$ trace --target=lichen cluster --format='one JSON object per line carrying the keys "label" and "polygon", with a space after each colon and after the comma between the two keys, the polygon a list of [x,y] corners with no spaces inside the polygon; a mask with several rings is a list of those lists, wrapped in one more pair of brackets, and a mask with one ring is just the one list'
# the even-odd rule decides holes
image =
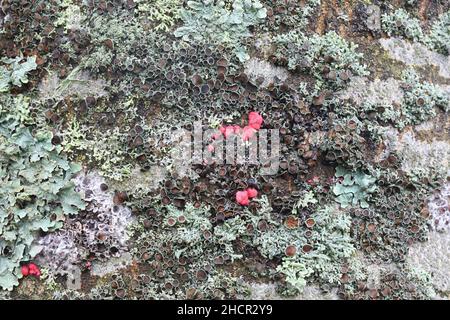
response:
{"label": "lichen cluster", "polygon": [[[449,237],[448,188],[448,128],[449,94],[445,63],[450,36],[448,6],[433,3],[424,16],[413,0],[399,6],[386,2],[348,1],[342,7],[331,1],[249,0],[95,0],[56,0],[48,1],[3,1],[0,16],[0,245],[0,298],[109,299],[236,299],[256,296],[255,289],[270,285],[276,295],[304,298],[311,291],[346,299],[430,299],[448,295],[446,246]],[[226,163],[211,162],[186,152],[193,144],[212,153],[219,142],[234,141],[238,147],[253,147],[254,140],[242,141],[241,134],[260,135],[272,129],[267,148],[279,147],[278,171],[267,175],[268,162]],[[401,63],[382,48],[390,40],[424,48],[429,56],[410,57],[406,49]],[[205,132],[198,142],[182,135],[200,128]],[[29,265],[40,267],[38,277],[27,273]],[[257,129],[250,126],[250,112],[258,119]],[[251,190],[251,198],[238,201],[238,195]],[[425,67],[433,60],[440,68]]]}
{"label": "lichen cluster", "polygon": [[79,171],[79,167],[67,161],[65,157],[61,155],[61,149],[52,133],[40,131],[33,133],[28,125],[32,120],[29,113],[29,101],[22,96],[13,97],[7,96],[1,100],[0,109],[0,177],[1,181],[0,226],[1,235],[0,244],[1,253],[0,288],[8,290],[19,283],[17,278],[21,278],[20,269],[20,263],[32,259],[39,253],[40,249],[35,240],[39,232],[48,232],[56,230],[62,226],[65,216],[76,214],[85,206],[80,197],[74,190],[73,184],[70,180],[75,173]]}
{"label": "lichen cluster", "polygon": [[422,27],[420,20],[403,8],[400,8],[392,12],[383,14],[381,19],[383,30],[389,35],[404,37],[413,41],[421,42],[428,46],[429,48],[445,55],[448,55],[449,51],[448,45],[449,41],[450,11],[447,11],[435,19],[429,27],[429,32],[425,32]]}

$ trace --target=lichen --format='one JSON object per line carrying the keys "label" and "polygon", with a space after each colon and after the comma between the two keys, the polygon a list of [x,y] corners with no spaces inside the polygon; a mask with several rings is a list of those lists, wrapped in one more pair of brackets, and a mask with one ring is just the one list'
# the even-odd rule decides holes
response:
{"label": "lichen", "polygon": [[404,97],[404,103],[402,106],[402,116],[404,117],[404,121],[408,124],[418,124],[427,120],[436,115],[434,107],[440,107],[445,112],[447,112],[450,105],[450,101],[449,98],[443,90],[437,86],[427,82],[422,82],[418,74],[411,69],[406,69],[403,74],[403,78],[402,79],[406,86]]}
{"label": "lichen", "polygon": [[448,56],[450,53],[449,42],[450,44],[450,11],[448,11],[441,15],[432,25],[429,34],[425,37],[424,42],[428,47],[440,53]]}
{"label": "lichen", "polygon": [[370,196],[370,194],[376,192],[375,178],[361,172],[349,172],[341,167],[337,167],[335,175],[338,178],[342,178],[342,181],[338,182],[334,187],[332,192],[337,196],[336,199],[343,209],[349,206],[359,206],[362,208],[368,208],[369,204],[367,201]]}
{"label": "lichen", "polygon": [[22,84],[28,83],[28,79],[27,74],[37,68],[36,60],[36,56],[27,57],[26,59],[21,56],[14,58],[2,58],[1,62],[6,65],[0,66],[0,93],[8,92],[12,86],[22,87]]}
{"label": "lichen", "polygon": [[418,19],[412,16],[404,9],[400,8],[389,14],[383,14],[381,18],[383,31],[385,31],[389,36],[394,35],[399,35],[415,41],[419,41],[423,39],[423,32],[420,23]]}
{"label": "lichen", "polygon": [[[390,1],[199,0],[106,0],[90,1],[56,0],[52,1],[3,1],[0,13],[0,179],[2,183],[0,206],[0,299],[235,299],[268,297],[303,299],[430,299],[448,297],[447,231],[448,227],[448,117],[450,68],[448,62],[448,6],[438,1],[426,5],[417,1]],[[217,153],[231,128],[236,137],[240,128],[259,140],[236,145],[245,147],[249,157],[258,145],[259,161],[210,161],[209,153]],[[277,172],[265,173],[269,164],[277,168]]]}
{"label": "lichen", "polygon": [[218,42],[233,47],[235,53],[241,61],[247,60],[249,57],[241,41],[250,36],[249,27],[259,24],[266,18],[266,10],[258,0],[242,1],[244,0],[234,0],[229,9],[223,1],[207,0],[199,1],[188,1],[188,8],[181,11],[180,15],[184,24],[174,32],[176,37],[181,37],[186,41]]}
{"label": "lichen", "polygon": [[350,234],[350,228],[351,220],[349,216],[330,207],[319,209],[319,210],[310,217],[316,221],[316,223],[313,228],[313,233],[308,242],[312,244],[313,248],[311,252],[300,252],[293,257],[284,257],[282,264],[276,269],[281,273],[286,275],[286,282],[296,290],[302,291],[309,280],[314,279],[326,284],[339,284],[341,275],[341,269],[346,260],[352,256],[355,251]]}
{"label": "lichen", "polygon": [[0,162],[1,166],[0,177],[2,182],[0,210],[0,247],[2,254],[0,261],[0,288],[10,290],[18,284],[18,279],[22,277],[20,270],[20,263],[34,258],[39,252],[39,248],[36,244],[35,239],[39,231],[50,232],[60,228],[66,216],[75,214],[86,206],[78,193],[74,191],[74,184],[70,180],[75,173],[80,170],[79,166],[68,162],[61,152],[62,147],[54,144],[53,135],[49,132],[40,131],[33,133],[28,125],[32,120],[29,115],[28,100],[22,96],[2,98],[0,109]]}
{"label": "lichen", "polygon": [[179,0],[153,0],[149,1],[143,0],[137,0],[136,2],[138,11],[140,16],[147,18],[156,25],[155,26],[154,29],[158,31],[163,31],[167,32],[171,29],[180,17],[182,6],[183,1]]}
{"label": "lichen", "polygon": [[313,77],[314,81],[305,91],[307,100],[318,106],[327,104],[329,99],[326,90],[335,90],[344,88],[353,76],[362,76],[369,75],[365,65],[361,63],[362,54],[357,51],[357,45],[347,41],[332,31],[322,35],[314,34],[310,36],[296,29],[287,33],[276,36],[274,41],[277,46],[275,54],[279,64],[286,65],[288,69],[298,73],[302,73],[307,74]]}

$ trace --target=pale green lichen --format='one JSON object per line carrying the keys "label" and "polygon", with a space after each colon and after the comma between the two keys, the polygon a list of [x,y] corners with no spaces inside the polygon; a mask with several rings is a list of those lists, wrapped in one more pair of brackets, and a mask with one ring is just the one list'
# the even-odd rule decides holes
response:
{"label": "pale green lichen", "polygon": [[242,45],[242,40],[250,36],[251,34],[248,28],[262,22],[266,17],[266,10],[258,0],[234,0],[229,8],[224,1],[206,0],[200,1],[188,1],[188,8],[181,11],[181,18],[184,24],[175,31],[175,36],[180,37],[186,41],[202,42],[211,43],[218,42],[234,48],[235,53],[241,61],[247,60],[249,57],[245,49]]}
{"label": "pale green lichen", "polygon": [[434,22],[428,35],[425,37],[424,42],[429,48],[445,55],[450,55],[450,10],[440,16],[437,21]]}
{"label": "pale green lichen", "polygon": [[[256,247],[261,254],[263,256],[270,259],[284,255],[284,251],[288,245],[294,245],[301,247],[306,241],[302,230],[289,230],[279,221],[274,218],[273,210],[266,195],[260,198],[255,200],[260,206],[256,215],[251,213],[250,211],[246,211],[243,217],[252,226],[256,233],[251,237],[244,239],[246,241]],[[259,230],[258,225],[263,220],[268,226],[268,230],[264,231]]]}
{"label": "pale green lichen", "polygon": [[367,76],[368,72],[365,65],[360,62],[364,55],[357,51],[358,46],[354,43],[348,42],[333,31],[322,35],[315,34],[310,36],[297,29],[288,33],[277,36],[274,40],[277,47],[276,56],[282,61],[287,58],[287,67],[291,70],[308,74],[314,77],[315,81],[313,86],[307,90],[307,96],[310,101],[312,97],[320,94],[323,89],[336,89],[344,87],[346,83],[351,76]]}
{"label": "pale green lichen", "polygon": [[28,78],[27,74],[31,71],[37,68],[36,60],[36,56],[27,57],[23,62],[24,58],[21,56],[14,58],[2,58],[1,62],[7,65],[0,66],[0,93],[10,91],[11,86],[15,86],[20,87],[24,84],[28,83]]}
{"label": "pale green lichen", "polygon": [[121,133],[119,128],[91,131],[85,126],[80,126],[77,120],[73,120],[70,126],[62,132],[63,140],[62,144],[65,150],[72,159],[76,159],[80,157],[92,164],[97,164],[99,172],[103,176],[116,181],[122,181],[132,173],[133,165],[126,160],[128,153],[126,149],[125,135]]}
{"label": "pale green lichen", "polygon": [[[118,12],[110,16],[94,15],[87,31],[90,35],[92,41],[96,46],[92,52],[82,60],[82,66],[91,70],[97,71],[101,68],[106,68],[112,65],[114,61],[122,63],[128,62],[132,63],[134,59],[132,52],[136,52],[137,48],[146,47],[153,44],[153,33],[145,30],[136,18],[124,12]],[[110,41],[112,49],[105,45],[105,41]]]}
{"label": "pale green lichen", "polygon": [[304,208],[306,208],[310,205],[314,205],[314,204],[318,203],[318,200],[316,199],[313,191],[307,191],[298,201],[294,206],[292,212],[292,213],[296,213],[300,210]]}
{"label": "pale green lichen", "polygon": [[423,38],[423,32],[420,24],[420,20],[412,16],[405,10],[400,8],[393,12],[389,14],[383,14],[381,20],[382,18],[382,27],[385,32],[390,36],[394,35],[401,36],[416,41],[421,41]]}
{"label": "pale green lichen", "polygon": [[405,275],[407,280],[415,284],[419,295],[421,295],[427,299],[436,298],[436,292],[433,285],[433,275],[426,271],[408,264],[405,268]]}
{"label": "pale green lichen", "polygon": [[85,18],[81,11],[81,8],[71,0],[60,0],[59,8],[60,8],[57,19],[53,24],[57,27],[63,27],[66,33],[74,30],[82,28],[83,24],[82,22]]}
{"label": "pale green lichen", "polygon": [[18,284],[18,279],[22,277],[20,273],[20,262],[32,259],[39,251],[39,247],[33,245],[36,236],[40,231],[49,232],[60,228],[66,215],[75,214],[86,206],[78,193],[74,191],[74,185],[70,180],[74,173],[80,170],[80,167],[69,162],[60,154],[62,148],[52,144],[52,133],[39,131],[32,133],[31,129],[26,124],[31,122],[28,107],[28,100],[20,96],[15,98],[7,97],[2,99],[0,106],[0,179],[2,187],[0,191],[0,250],[2,254],[0,258],[0,288],[10,290]]}
{"label": "pale green lichen", "polygon": [[136,2],[137,6],[137,10],[140,16],[144,17],[155,24],[154,30],[168,32],[172,26],[173,27],[176,22],[180,17],[180,13],[182,6],[183,1],[179,0],[138,0],[134,2]]}
{"label": "pale green lichen", "polygon": [[272,32],[281,30],[285,28],[293,28],[302,29],[308,26],[311,17],[314,17],[313,13],[317,10],[321,3],[321,0],[311,0],[302,2],[298,1],[274,0],[266,0],[262,1],[267,8],[272,8],[272,14],[270,18],[266,20],[268,24],[261,27],[266,31]]}
{"label": "pale green lichen", "polygon": [[333,188],[333,193],[337,196],[335,200],[340,204],[342,208],[346,208],[350,206],[359,206],[362,208],[368,208],[369,204],[367,201],[370,196],[370,194],[376,191],[375,178],[360,171],[354,172],[349,171],[341,167],[337,167],[335,175],[338,178],[343,177],[342,181],[337,183]]}
{"label": "pale green lichen", "polygon": [[[218,293],[223,294],[227,287],[232,287],[239,291],[246,289],[236,287],[237,279],[226,271],[218,268],[221,264],[241,258],[241,255],[235,254],[233,245],[236,241],[245,231],[244,223],[238,216],[227,220],[222,224],[214,226],[211,221],[211,208],[204,205],[197,207],[188,202],[182,210],[171,205],[156,208],[159,217],[149,218],[146,224],[155,223],[159,228],[146,227],[143,231],[140,227],[133,228],[133,232],[136,237],[136,246],[131,250],[138,258],[154,265],[158,264],[158,256],[164,256],[164,260],[173,262],[185,260],[181,268],[168,268],[162,272],[157,269],[153,270],[157,276],[166,280],[159,282],[155,281],[149,282],[146,286],[150,291],[146,297],[171,299],[176,298],[183,298],[187,295],[199,291],[206,298]],[[178,278],[179,272],[184,273],[186,280],[176,288],[169,290],[164,290],[164,284]],[[203,275],[199,280],[198,275],[199,270]],[[222,262],[216,262],[217,258]]]}
{"label": "pale green lichen", "polygon": [[[275,269],[284,275],[288,286],[284,292],[286,294],[294,294],[302,291],[309,282],[317,281],[321,284],[327,284],[338,285],[341,274],[340,270],[346,259],[351,257],[355,251],[350,234],[351,219],[349,215],[330,207],[320,208],[309,217],[315,222],[312,229],[301,227],[289,228],[284,224],[274,219],[272,209],[265,196],[260,199],[256,200],[261,206],[256,215],[248,211],[242,217],[253,226],[254,233],[252,237],[247,238],[243,235],[243,240],[256,247],[261,255],[269,259],[282,258],[282,263]],[[295,255],[288,257],[286,251],[288,247],[295,247]],[[267,226],[261,230],[258,225],[264,222]],[[305,246],[311,246],[311,250],[304,251]],[[312,232],[310,237],[305,236],[305,232]]]}
{"label": "pale green lichen", "polygon": [[423,81],[417,73],[411,68],[405,70],[402,75],[402,80],[406,86],[404,89],[404,102],[401,107],[402,116],[399,120],[402,128],[405,125],[416,125],[428,120],[436,115],[436,111],[435,107],[439,107],[446,112],[449,110],[449,97],[441,88],[431,83]]}
{"label": "pale green lichen", "polygon": [[383,30],[390,36],[400,36],[417,42],[421,42],[428,46],[429,48],[445,55],[449,55],[450,31],[450,11],[448,11],[438,17],[438,18],[431,26],[430,30],[426,35],[423,31],[420,22],[420,20],[414,17],[405,10],[401,8],[389,14],[384,14],[382,17],[382,22]]}
{"label": "pale green lichen", "polygon": [[350,235],[351,218],[347,215],[330,207],[326,207],[319,210],[310,217],[316,221],[310,241],[313,247],[312,251],[307,253],[299,252],[293,257],[284,257],[282,263],[276,270],[286,276],[286,282],[293,288],[288,288],[288,292],[294,292],[303,290],[308,281],[317,280],[321,283],[326,284],[339,285],[341,276],[341,269],[343,265],[355,252]]}

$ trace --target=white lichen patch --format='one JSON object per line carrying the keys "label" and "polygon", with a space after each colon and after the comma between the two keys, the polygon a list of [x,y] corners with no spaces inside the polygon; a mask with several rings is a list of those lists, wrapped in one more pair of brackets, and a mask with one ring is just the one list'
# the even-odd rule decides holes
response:
{"label": "white lichen patch", "polygon": [[324,292],[319,288],[315,286],[311,285],[305,287],[302,293],[297,295],[288,297],[280,295],[276,290],[276,284],[272,283],[249,283],[248,285],[251,290],[250,296],[246,297],[247,299],[254,300],[319,300],[338,300],[339,298],[337,295],[337,289],[335,288],[328,292]]}
{"label": "white lichen patch", "polygon": [[126,252],[119,257],[114,257],[109,260],[105,262],[97,262],[92,264],[91,275],[101,277],[114,272],[121,269],[125,268],[131,264],[133,260],[130,253]]}
{"label": "white lichen patch", "polygon": [[433,275],[432,282],[436,289],[442,292],[446,292],[450,291],[450,233],[431,232],[429,235],[429,240],[426,242],[414,244],[410,249],[407,259],[407,262],[414,267],[427,271]]}
{"label": "white lichen patch", "polygon": [[429,199],[428,204],[428,210],[430,214],[430,222],[432,229],[437,231],[444,232],[450,232],[450,183],[446,183],[442,188],[434,193]]}
{"label": "white lichen patch", "polygon": [[251,81],[258,84],[261,87],[267,87],[271,84],[284,82],[288,77],[288,72],[283,68],[275,66],[270,63],[266,61],[260,60],[256,58],[252,58],[245,63],[245,72]]}
{"label": "white lichen patch", "polygon": [[391,104],[395,103],[399,104],[403,104],[403,91],[400,86],[400,81],[392,78],[389,78],[385,80],[376,79],[371,83],[366,77],[353,77],[348,87],[340,93],[339,98],[346,100],[351,100],[358,105],[365,103],[372,105],[378,105]]}
{"label": "white lichen patch", "polygon": [[133,220],[130,209],[123,205],[116,205],[113,201],[113,190],[106,188],[105,179],[95,172],[90,173],[80,173],[74,178],[75,188],[87,203],[86,210],[66,220],[63,227],[60,231],[44,236],[37,241],[43,249],[36,260],[39,264],[47,268],[54,274],[67,275],[68,286],[80,287],[79,277],[81,268],[89,268],[91,261],[109,261],[109,259],[119,257],[128,250],[127,243],[129,236],[127,229]]}
{"label": "white lichen patch", "polygon": [[442,176],[450,175],[450,168],[449,164],[450,158],[450,153],[447,151],[450,150],[450,142],[440,140],[433,138],[429,141],[425,141],[419,140],[414,132],[410,130],[400,134],[398,130],[391,128],[386,130],[384,143],[386,148],[380,158],[383,159],[393,151],[395,151],[402,155],[402,170],[411,174],[417,174],[425,176],[430,176],[437,173]]}
{"label": "white lichen patch", "polygon": [[367,265],[366,265],[367,281],[366,285],[368,289],[375,289],[379,290],[385,285],[382,280],[382,274],[394,274],[399,272],[398,267],[394,264],[368,264],[368,261],[366,261]]}
{"label": "white lichen patch", "polygon": [[368,15],[366,23],[369,30],[373,31],[377,31],[381,30],[381,11],[379,6],[375,5],[369,5],[367,8],[367,15]]}
{"label": "white lichen patch", "polygon": [[411,66],[425,66],[429,65],[439,67],[439,75],[448,79],[450,78],[450,56],[448,57],[430,50],[422,44],[418,43],[413,43],[397,38],[389,38],[385,39],[380,39],[379,41],[381,45],[390,55],[394,59]]}
{"label": "white lichen patch", "polygon": [[60,79],[55,73],[49,75],[45,78],[42,81],[39,85],[39,96],[41,100],[54,99],[58,102],[68,96],[75,96],[81,99],[85,99],[87,97],[92,97],[97,98],[107,96],[106,88],[107,82],[101,79],[94,79],[88,71],[82,71],[76,68],[64,79]]}

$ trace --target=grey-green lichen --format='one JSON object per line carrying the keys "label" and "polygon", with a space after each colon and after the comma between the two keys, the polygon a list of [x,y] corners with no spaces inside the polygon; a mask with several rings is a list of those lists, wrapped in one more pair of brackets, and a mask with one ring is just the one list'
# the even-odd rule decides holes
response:
{"label": "grey-green lichen", "polygon": [[[363,78],[355,78],[351,83],[350,87],[341,92],[341,96],[346,102],[349,101],[350,110],[359,111],[363,111],[369,120],[378,122],[379,125],[384,126],[389,124],[401,130],[412,125],[418,125],[438,115],[440,110],[447,113],[449,106],[449,96],[443,88],[427,81],[422,77],[411,67],[403,70],[401,79],[395,79],[391,78],[383,81],[378,79],[372,82],[368,82]],[[342,106],[335,111],[349,111]]]}
{"label": "grey-green lichen", "polygon": [[353,255],[355,251],[350,234],[350,230],[351,220],[349,216],[342,212],[331,207],[325,207],[312,214],[311,218],[315,220],[315,224],[313,227],[312,235],[307,242],[312,244],[313,249],[309,252],[299,251],[292,257],[284,257],[282,263],[276,270],[286,276],[286,281],[291,287],[287,288],[288,292],[302,291],[309,280],[314,279],[324,284],[332,284],[336,285],[340,283],[341,269],[345,262]]}
{"label": "grey-green lichen", "polygon": [[288,28],[294,28],[301,29],[306,28],[314,14],[320,6],[322,0],[310,0],[302,2],[296,1],[274,0],[266,0],[261,2],[268,8],[269,13],[265,22],[261,27],[264,31],[273,32],[279,31]]}
{"label": "grey-green lichen", "polygon": [[119,128],[91,131],[85,126],[81,127],[77,120],[73,120],[69,127],[63,133],[64,138],[62,145],[65,151],[73,159],[81,157],[90,164],[98,164],[99,171],[103,176],[113,180],[120,181],[124,179],[130,175],[132,170],[132,164],[127,163],[127,151],[125,147],[125,134],[120,132]]}
{"label": "grey-green lichen", "polygon": [[350,206],[359,206],[362,208],[368,208],[369,204],[367,201],[372,193],[376,192],[376,186],[375,184],[376,178],[359,171],[355,172],[351,172],[341,167],[337,167],[335,175],[338,178],[344,178],[333,187],[333,192],[336,196],[336,200],[341,206],[343,208]]}
{"label": "grey-green lichen", "polygon": [[242,238],[246,242],[256,246],[260,254],[267,258],[280,261],[275,271],[284,276],[286,286],[281,286],[280,291],[286,295],[290,295],[302,292],[306,285],[317,282],[321,285],[338,285],[341,274],[341,267],[345,264],[346,260],[352,256],[355,250],[350,233],[351,219],[349,215],[331,206],[319,208],[308,217],[309,225],[298,215],[293,215],[287,218],[298,222],[294,223],[285,221],[281,222],[276,219],[272,209],[265,196],[257,201],[260,205],[257,215],[248,212],[242,217],[247,223],[247,229],[250,224],[254,232],[252,238],[244,234]]}
{"label": "grey-green lichen", "polygon": [[0,193],[0,249],[1,253],[0,262],[0,288],[10,290],[18,284],[18,278],[23,277],[20,273],[20,262],[32,259],[39,251],[39,247],[33,245],[35,238],[40,231],[49,232],[60,228],[66,215],[75,214],[85,206],[78,193],[74,192],[74,186],[70,179],[81,167],[68,162],[61,152],[62,147],[52,144],[52,133],[40,131],[35,132],[28,126],[32,121],[29,112],[29,100],[21,96],[13,97],[7,96],[2,98],[0,106],[0,178],[2,186]]}
{"label": "grey-green lichen", "polygon": [[450,27],[450,10],[441,15],[431,24],[429,32],[425,33],[422,28],[420,20],[411,15],[408,11],[401,8],[389,13],[382,14],[382,26],[384,31],[390,36],[399,36],[413,41],[422,43],[432,50],[445,55],[449,55]]}
{"label": "grey-green lichen", "polygon": [[75,4],[73,0],[60,0],[58,16],[54,24],[57,27],[63,27],[66,33],[72,30],[78,30],[82,28],[83,24],[82,22],[84,18],[81,9],[79,5]]}
{"label": "grey-green lichen", "polygon": [[399,121],[401,126],[420,123],[430,119],[436,115],[436,107],[440,107],[445,112],[449,111],[450,103],[449,96],[439,87],[431,83],[423,81],[417,73],[412,69],[406,69],[403,73],[402,81],[405,85],[404,92],[404,101],[401,112],[402,116]]}
{"label": "grey-green lichen", "polygon": [[26,59],[20,56],[15,58],[2,58],[1,61],[4,65],[0,65],[0,93],[8,92],[12,86],[20,87],[24,84],[28,83],[28,78],[27,74],[31,71],[37,68],[36,60],[36,56],[27,57]]}
{"label": "grey-green lichen", "polygon": [[182,10],[180,14],[184,26],[179,27],[174,33],[176,37],[181,37],[186,41],[200,41],[208,43],[213,42],[223,43],[234,48],[236,54],[242,62],[249,58],[242,41],[251,35],[248,28],[260,24],[266,17],[266,10],[262,4],[257,0],[235,0],[228,6],[224,1],[208,0],[201,0],[199,1],[188,1],[187,8]]}
{"label": "grey-green lichen", "polygon": [[385,32],[390,36],[395,35],[403,36],[407,38],[415,41],[419,41],[423,39],[423,34],[419,19],[412,16],[405,10],[400,8],[389,14],[382,14],[382,27]]}
{"label": "grey-green lichen", "polygon": [[147,19],[155,24],[154,30],[166,32],[170,30],[175,24],[180,17],[183,1],[179,0],[138,0],[134,2],[136,2],[139,15]]}
{"label": "grey-green lichen", "polygon": [[285,64],[291,70],[308,74],[314,77],[315,81],[314,86],[308,90],[310,98],[321,94],[323,89],[336,89],[345,87],[348,80],[353,76],[360,76],[369,75],[365,65],[360,62],[363,55],[357,51],[357,45],[347,41],[333,31],[320,35],[315,34],[310,36],[299,30],[295,30],[288,33],[276,36],[274,40],[277,47],[276,56],[280,59],[280,63]]}
{"label": "grey-green lichen", "polygon": [[428,47],[440,53],[448,56],[450,53],[450,10],[440,16],[432,25],[429,34],[425,37],[424,42]]}
{"label": "grey-green lichen", "polygon": [[[41,278],[26,277],[11,296],[63,299],[236,299],[247,292],[242,277],[249,283],[271,281],[283,294],[295,294],[312,287],[346,299],[421,299],[433,297],[431,282],[443,279],[404,262],[414,243],[427,241],[429,223],[446,205],[441,199],[429,217],[424,207],[432,189],[440,186],[447,173],[446,141],[424,136],[433,130],[445,136],[446,125],[422,133],[423,126],[444,120],[449,107],[444,86],[439,86],[447,76],[448,13],[437,17],[443,5],[428,6],[423,23],[414,17],[417,1],[406,1],[405,10],[392,11],[386,0],[366,8],[371,1],[334,2],[269,0],[182,1],[178,0],[85,1],[59,0],[49,3],[38,1],[25,6],[4,6],[1,55],[15,60],[11,63],[3,61],[2,91],[14,94],[28,90],[30,100],[21,96],[5,98],[9,118],[16,112],[38,147],[39,162],[28,153],[28,141],[20,138],[18,151],[28,167],[21,176],[8,173],[15,165],[6,156],[8,171],[0,171],[0,178],[22,182],[32,177],[31,168],[48,175],[48,156],[59,159],[50,179],[37,180],[26,190],[55,189],[72,179],[87,205],[78,215],[65,219],[64,229],[50,234],[41,230],[59,228],[66,212],[61,199],[49,201],[48,194],[19,199],[16,206],[0,205],[0,213],[7,212],[0,225],[15,226],[32,219],[22,206],[35,203],[40,217],[35,232],[43,236],[24,249],[24,258],[11,253],[11,246],[2,244],[0,283],[17,283],[4,268],[28,262],[40,248],[35,243],[45,247],[33,260],[41,269]],[[283,159],[279,176],[261,176],[253,166],[191,165],[183,173],[177,166],[177,159],[186,164],[175,127],[189,128],[195,120],[204,120],[204,128],[243,123],[249,111],[256,111],[264,117],[263,128],[280,128],[282,151],[296,157]],[[379,13],[385,13],[383,29],[397,38],[380,38],[381,45],[402,61],[427,75],[426,81],[407,70],[400,78],[402,64],[388,65],[393,61],[371,53],[373,38],[355,37],[355,31],[379,36]],[[81,174],[70,180],[74,172],[57,166],[66,163],[63,154],[110,179]],[[82,269],[84,279],[78,278],[75,292],[70,281],[63,285],[64,263]],[[259,189],[247,208],[237,205],[234,193],[249,186]],[[109,258],[130,249],[129,260],[118,269],[103,267],[114,262]],[[21,129],[7,127],[0,145],[9,147]],[[382,132],[392,130],[404,150],[393,149]],[[47,218],[54,208],[61,208],[54,225],[47,226]],[[4,187],[5,201],[24,194]],[[23,58],[20,52],[36,55],[36,67]],[[11,236],[11,229],[0,229],[1,239]],[[82,207],[81,201],[70,208],[74,214]],[[438,77],[433,68],[419,68],[428,64],[440,68]],[[17,219],[6,210],[21,212]],[[372,26],[363,23],[369,14]],[[381,80],[372,78],[369,69]]]}
{"label": "grey-green lichen", "polygon": [[[237,279],[220,269],[221,265],[240,259],[241,255],[234,252],[233,243],[246,231],[242,220],[238,217],[227,220],[222,224],[214,226],[211,222],[211,211],[210,207],[202,205],[198,207],[191,203],[187,203],[183,211],[171,205],[157,209],[157,214],[144,219],[145,230],[138,227],[133,229],[133,233],[136,238],[136,246],[132,251],[137,258],[144,263],[149,265],[153,269],[152,274],[162,281],[147,284],[149,291],[144,298],[156,298],[162,289],[165,299],[182,298],[189,297],[193,290],[206,298],[211,298],[218,294],[228,296],[228,293],[222,291],[228,286],[218,285],[217,281],[223,281],[227,278],[230,286],[236,286]],[[181,276],[185,280],[179,285],[173,286],[175,279]],[[180,266],[175,266],[178,261]]]}

